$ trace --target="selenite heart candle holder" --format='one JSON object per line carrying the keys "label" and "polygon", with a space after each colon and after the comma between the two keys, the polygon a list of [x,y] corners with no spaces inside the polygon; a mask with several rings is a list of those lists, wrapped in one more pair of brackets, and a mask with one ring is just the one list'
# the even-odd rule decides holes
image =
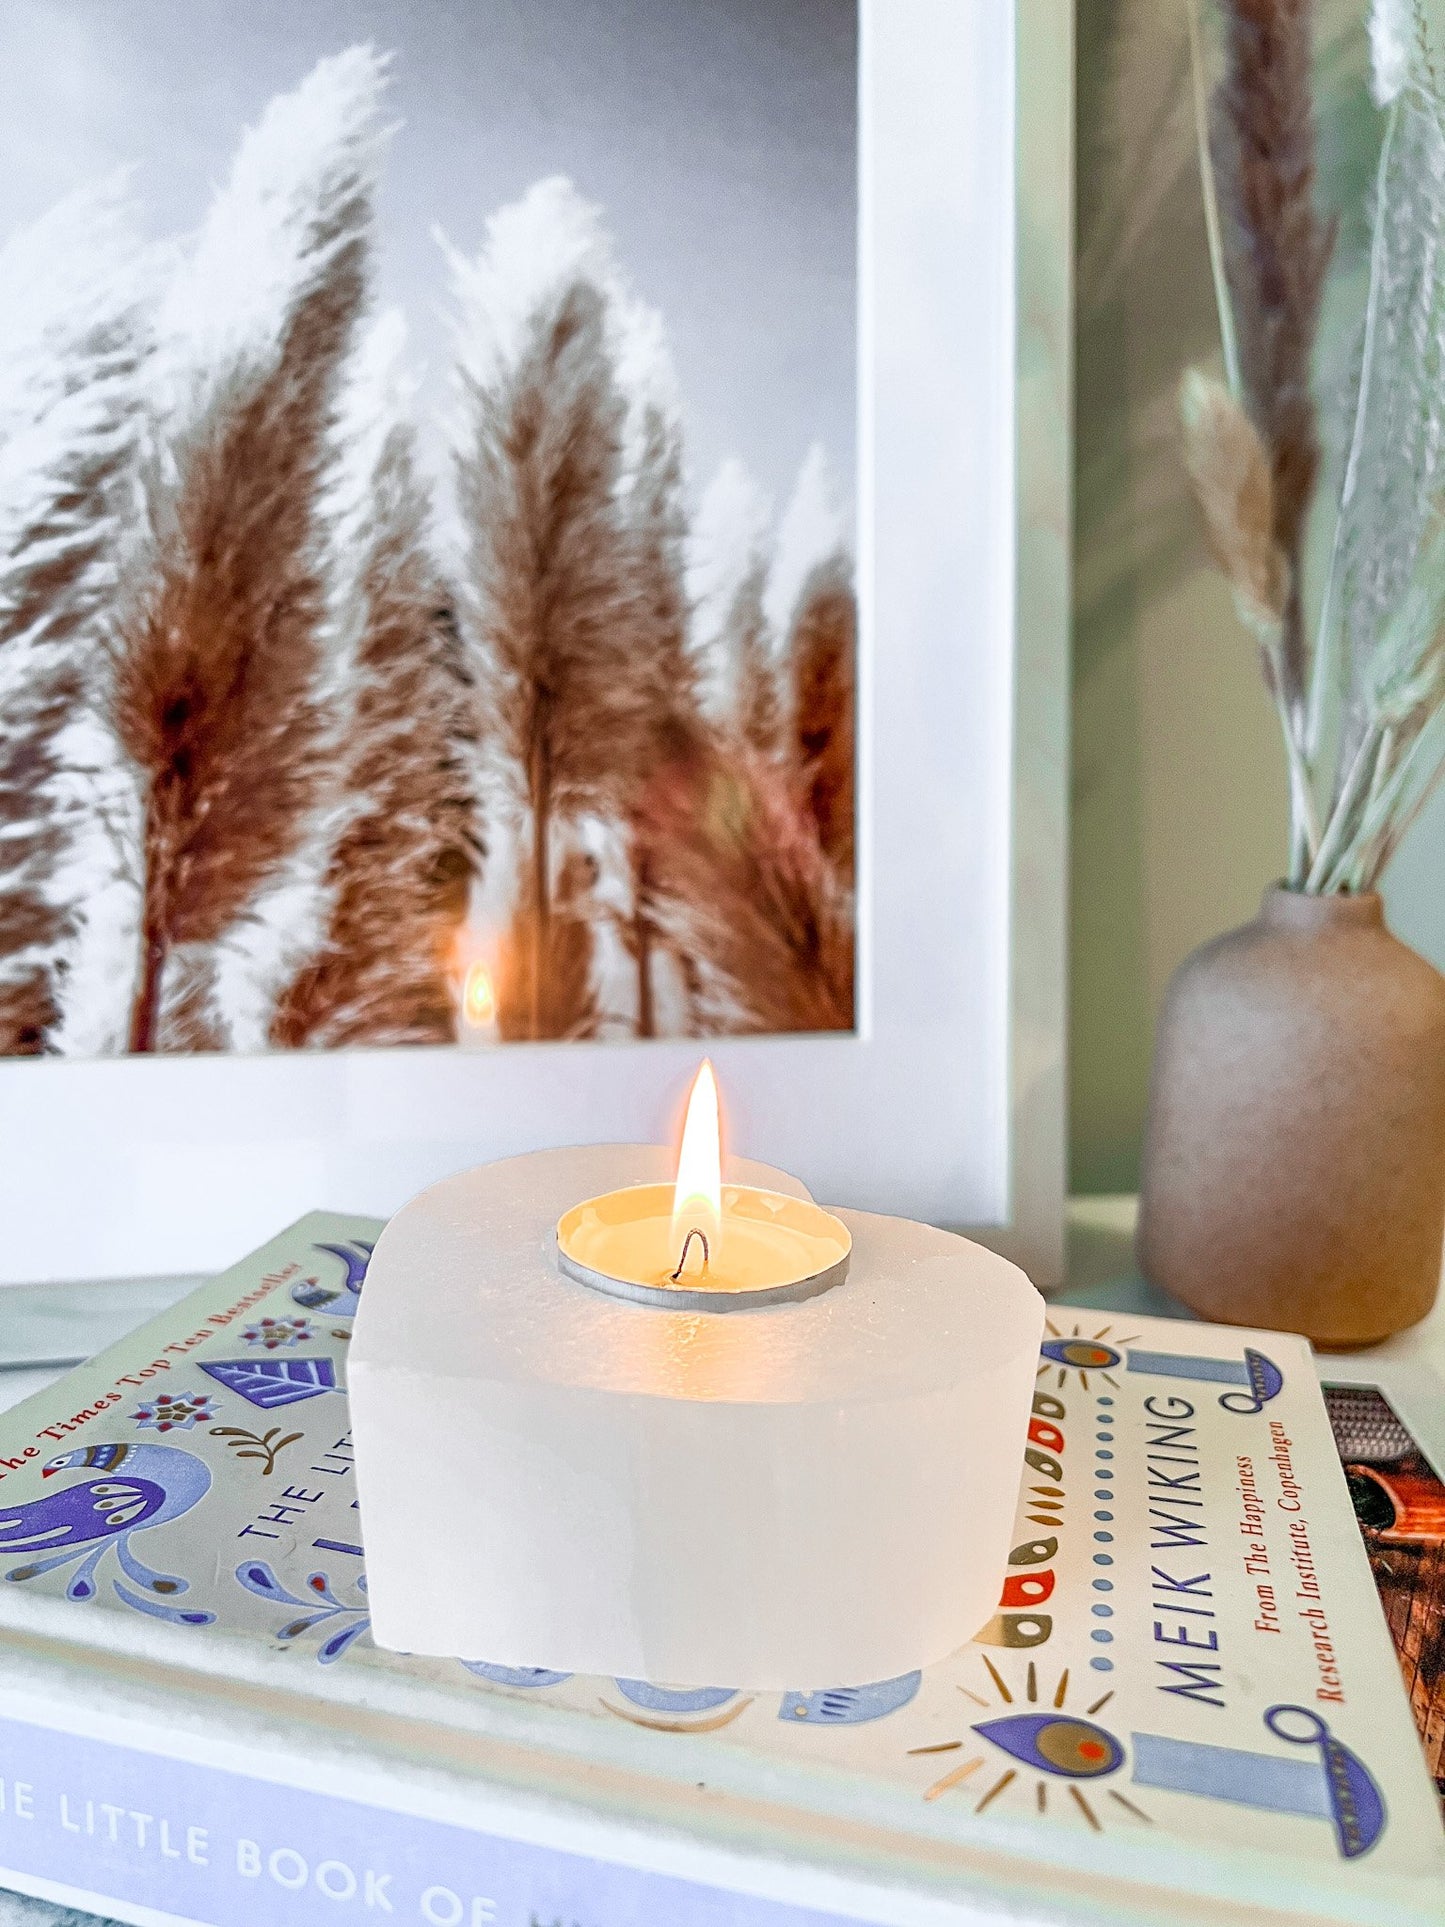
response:
{"label": "selenite heart candle holder", "polygon": [[[529,1154],[458,1174],[425,1192],[394,1217],[374,1250],[350,1349],[349,1384],[373,1634],[383,1647],[501,1664],[676,1682],[778,1690],[883,1679],[937,1660],[972,1636],[998,1606],[1043,1325],[1043,1300],[1018,1268],[961,1237],[906,1220],[815,1207],[797,1181],[756,1163],[729,1164],[705,1261],[702,1224],[675,1224],[688,1244],[674,1270],[667,1236],[624,1277],[608,1210],[641,1223],[666,1215],[671,1157],[662,1147],[603,1146]],[[738,1213],[781,1221],[790,1240],[772,1292],[744,1253],[729,1270],[729,1240]]]}

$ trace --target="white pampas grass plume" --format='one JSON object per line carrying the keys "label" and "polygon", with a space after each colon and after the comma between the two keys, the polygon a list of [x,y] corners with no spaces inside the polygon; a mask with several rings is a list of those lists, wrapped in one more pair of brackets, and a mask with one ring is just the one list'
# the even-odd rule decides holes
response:
{"label": "white pampas grass plume", "polygon": [[624,489],[642,466],[651,418],[675,427],[681,417],[681,396],[662,316],[632,292],[619,266],[601,207],[585,199],[568,177],[547,176],[487,220],[485,245],[474,258],[464,256],[439,229],[435,236],[447,260],[455,306],[453,332],[459,374],[479,392],[494,388],[520,360],[537,317],[555,309],[570,287],[583,282],[595,289],[604,301],[604,342],[616,383],[626,402],[619,487]]}
{"label": "white pampas grass plume", "polygon": [[1371,69],[1371,90],[1377,106],[1383,109],[1393,103],[1404,89],[1409,77],[1417,25],[1414,0],[1372,0],[1368,23]]}
{"label": "white pampas grass plume", "polygon": [[389,445],[399,433],[410,434],[419,379],[407,360],[408,333],[405,315],[398,307],[388,307],[363,324],[341,375],[329,437],[330,463],[318,499],[319,519],[328,533],[327,603],[324,690],[343,708],[354,694],[357,649],[368,612],[362,582],[367,565],[367,545],[376,511],[376,483]]}
{"label": "white pampas grass plume", "polygon": [[483,393],[495,387],[522,357],[536,316],[554,309],[570,286],[581,280],[601,289],[611,286],[615,273],[611,249],[601,222],[601,208],[584,200],[568,178],[554,175],[536,183],[517,201],[507,204],[487,220],[485,244],[474,259],[462,254],[439,229],[435,236],[446,258],[455,308],[453,330],[458,373]]}
{"label": "white pampas grass plume", "polygon": [[764,598],[764,611],[771,633],[780,638],[788,634],[804,584],[820,564],[847,550],[848,521],[838,496],[824,447],[815,443],[808,451],[781,520],[775,556]]}
{"label": "white pampas grass plume", "polygon": [[611,282],[607,316],[607,342],[616,380],[625,402],[620,487],[624,493],[638,485],[656,441],[681,444],[683,403],[662,313],[633,295],[619,275]]}
{"label": "white pampas grass plume", "polygon": [[127,785],[113,739],[96,720],[104,673],[103,629],[132,507],[127,475],[134,449],[152,287],[161,275],[161,256],[138,243],[123,173],[69,197],[0,247],[0,618],[0,1051],[70,1048],[64,1034],[80,982],[92,993],[85,1019],[90,1043],[107,1047],[130,973],[123,928],[135,892],[122,876],[120,824],[128,815]]}
{"label": "white pampas grass plume", "polygon": [[1367,665],[1364,690],[1370,723],[1400,734],[1416,735],[1440,705],[1445,688],[1445,530],[1437,520],[1425,537],[1417,565],[1405,591],[1384,626],[1375,653]]}
{"label": "white pampas grass plume", "polygon": [[707,714],[720,722],[736,708],[742,666],[739,646],[749,604],[761,595],[771,556],[772,503],[740,460],[727,458],[702,493],[692,524],[687,551],[687,592],[691,615],[689,644],[699,668],[701,697]]}
{"label": "white pampas grass plume", "polygon": [[194,409],[235,378],[238,367],[254,376],[266,372],[280,354],[281,321],[305,289],[316,284],[356,237],[355,195],[373,191],[391,132],[378,118],[390,58],[360,44],[319,62],[296,89],[273,97],[258,122],[245,133],[227,178],[212,202],[192,252],[166,293],[159,319],[163,405]]}
{"label": "white pampas grass plume", "polygon": [[[327,913],[311,950],[268,1013],[268,1041],[294,1047],[450,1042],[455,1035],[455,939],[480,851],[468,762],[471,730],[466,679],[451,617],[449,593],[431,557],[429,494],[417,471],[411,409],[413,385],[402,361],[406,335],[399,316],[388,311],[362,332],[343,383],[337,421],[339,478],[329,493],[332,596],[348,669],[338,735],[327,757],[334,765],[333,791],[316,818],[311,847],[328,861],[311,897],[295,902],[309,923],[316,908]],[[282,898],[276,904],[278,932],[292,939],[294,908]]]}
{"label": "white pampas grass plume", "polygon": [[1339,642],[1323,624],[1332,673],[1319,677],[1321,697],[1334,694],[1333,658],[1346,673],[1339,767],[1353,765],[1368,727],[1364,690],[1375,648],[1406,591],[1430,531],[1445,478],[1445,107],[1424,56],[1413,62],[1408,84],[1392,106],[1381,157],[1369,293],[1353,439],[1346,472],[1330,580],[1339,588]]}
{"label": "white pampas grass plume", "polygon": [[694,613],[694,630],[700,644],[704,644],[721,629],[737,587],[760,556],[768,552],[772,502],[739,458],[726,458],[703,491],[693,521],[689,544],[687,586]]}

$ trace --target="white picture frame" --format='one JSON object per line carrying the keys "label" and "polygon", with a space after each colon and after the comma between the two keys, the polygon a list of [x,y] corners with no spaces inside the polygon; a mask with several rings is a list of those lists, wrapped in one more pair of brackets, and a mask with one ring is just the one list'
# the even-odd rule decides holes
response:
{"label": "white picture frame", "polygon": [[219,1056],[0,1061],[0,1283],[218,1269],[311,1207],[387,1214],[428,1181],[470,1163],[525,1149],[588,1140],[653,1140],[669,1131],[704,1047],[716,1061],[733,1148],[794,1171],[824,1200],[973,1228],[1050,1284],[1061,1272],[1064,1177],[1064,921],[1066,850],[1072,19],[1069,0],[863,0],[860,93],[859,1020],[856,1034]]}

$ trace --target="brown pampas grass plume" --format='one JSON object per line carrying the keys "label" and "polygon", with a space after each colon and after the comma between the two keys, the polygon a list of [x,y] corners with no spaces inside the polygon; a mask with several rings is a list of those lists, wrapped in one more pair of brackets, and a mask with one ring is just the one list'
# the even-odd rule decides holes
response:
{"label": "brown pampas grass plume", "polygon": [[783,750],[784,726],[783,705],[764,606],[767,561],[759,559],[743,578],[733,604],[723,642],[736,666],[736,728],[743,741],[763,757],[776,758]]}
{"label": "brown pampas grass plume", "polygon": [[650,1038],[658,1033],[653,965],[660,936],[651,840],[637,810],[656,771],[689,754],[701,732],[697,666],[687,646],[688,607],[684,586],[685,511],[683,506],[681,437],[677,425],[656,407],[645,410],[642,454],[629,499],[631,674],[638,711],[631,747],[636,760],[632,768],[619,761],[615,774],[614,807],[627,823],[632,907],[621,933],[637,977],[635,1034]]}
{"label": "brown pampas grass plume", "polygon": [[746,1032],[835,1031],[853,1027],[854,939],[851,894],[823,854],[815,820],[777,766],[751,749],[717,743],[685,764],[676,764],[652,784],[642,817],[654,851],[664,925],[679,955],[686,959],[701,1003],[709,976],[720,978],[732,1010],[695,1012],[699,1027]]}
{"label": "brown pampas grass plume", "polygon": [[1315,207],[1315,129],[1311,77],[1314,0],[1225,0],[1223,7],[1225,69],[1211,104],[1212,145],[1244,400],[1270,462],[1274,538],[1288,568],[1289,593],[1281,645],[1284,696],[1289,710],[1297,713],[1305,692],[1306,649],[1298,581],[1306,521],[1321,457],[1310,375],[1324,282],[1334,242],[1335,224],[1321,221]]}
{"label": "brown pampas grass plume", "polygon": [[504,1041],[523,1041],[538,1037],[576,1041],[596,1036],[600,1017],[593,979],[595,936],[589,901],[596,878],[595,867],[587,856],[573,851],[559,864],[553,884],[553,896],[544,930],[539,928],[533,904],[525,899],[516,911],[502,945],[496,986],[498,1036]]}
{"label": "brown pampas grass plume", "polygon": [[791,685],[792,760],[795,779],[815,824],[823,855],[845,887],[853,887],[855,864],[855,720],[856,606],[849,563],[840,553],[817,566],[805,582],[793,620],[787,656]]}
{"label": "brown pampas grass plume", "polygon": [[[628,454],[633,426],[614,360],[621,305],[595,216],[567,181],[543,181],[489,224],[489,245],[476,263],[452,256],[461,382],[468,424],[457,457],[458,499],[466,538],[460,605],[464,630],[480,666],[479,711],[488,770],[523,823],[526,864],[512,949],[526,941],[530,957],[513,972],[531,1000],[529,1037],[572,1035],[583,1018],[546,981],[556,950],[550,928],[557,888],[553,855],[582,816],[617,817],[636,772],[647,767],[677,698],[673,685],[684,676],[681,593],[675,581],[677,450],[662,421],[644,418],[636,455]],[[497,264],[521,250],[547,272],[535,290],[522,290]]]}
{"label": "brown pampas grass plume", "polygon": [[1279,634],[1289,596],[1290,570],[1275,533],[1273,480],[1269,457],[1252,422],[1222,383],[1195,369],[1189,369],[1181,382],[1180,406],[1186,466],[1199,504],[1212,552],[1231,587],[1241,619],[1257,637]]}
{"label": "brown pampas grass plume", "polygon": [[[691,726],[698,718],[697,667],[687,647],[687,609],[683,554],[687,526],[682,483],[683,458],[679,428],[657,408],[645,409],[641,453],[628,493],[625,535],[627,549],[625,595],[629,644],[625,660],[639,711],[632,721],[630,741],[645,769],[659,748],[666,748],[678,726]],[[621,772],[618,781],[627,785],[633,772]]]}
{"label": "brown pampas grass plume", "polygon": [[[142,775],[145,790],[140,965],[128,1036],[132,1052],[155,1049],[167,960],[178,947],[215,944],[299,847],[326,780],[328,718],[319,687],[325,595],[315,505],[328,454],[327,433],[338,373],[362,305],[381,62],[365,48],[321,63],[296,94],[276,101],[242,148],[233,182],[217,201],[200,249],[213,276],[230,193],[257,198],[278,230],[272,245],[293,251],[290,297],[272,359],[257,373],[244,350],[227,366],[209,359],[199,405],[189,400],[188,335],[182,331],[180,412],[162,422],[146,478],[150,540],[132,562],[118,627],[113,722],[120,742]],[[314,139],[324,130],[308,172],[293,149],[301,127]],[[277,170],[284,192],[257,186],[265,163]],[[200,287],[181,310],[189,326],[207,291]]]}
{"label": "brown pampas grass plume", "polygon": [[288,327],[279,365],[249,396],[217,409],[183,453],[182,481],[156,506],[154,570],[121,625],[114,705],[116,735],[146,778],[141,974],[132,1015],[129,1049],[152,1050],[166,959],[178,945],[213,943],[241,913],[260,884],[297,847],[302,824],[322,791],[325,716],[314,692],[320,663],[317,632],[324,605],[309,515],[322,465],[326,411],[334,372],[362,298],[358,247],[305,299]]}
{"label": "brown pampas grass plume", "polygon": [[1276,538],[1277,519],[1273,512],[1273,478],[1267,454],[1251,421],[1222,384],[1193,368],[1182,379],[1180,399],[1186,463],[1214,554],[1231,587],[1239,617],[1258,643],[1264,679],[1278,712],[1288,764],[1294,820],[1316,841],[1318,830],[1306,765],[1289,699],[1289,671],[1283,654],[1291,607],[1297,607],[1289,565]]}
{"label": "brown pampas grass plume", "polygon": [[604,806],[611,793],[619,749],[625,756],[637,717],[621,646],[627,602],[616,498],[623,408],[603,349],[603,298],[591,286],[577,282],[551,315],[535,322],[515,373],[491,392],[473,391],[476,438],[459,465],[458,491],[468,530],[470,609],[483,665],[479,721],[494,754],[519,776],[526,823],[526,878],[511,947],[526,943],[529,956],[512,967],[511,980],[526,986],[530,1015],[521,1034],[540,1039],[574,1027],[569,1005],[548,992],[556,825],[582,810]]}
{"label": "brown pampas grass plume", "polygon": [[366,613],[354,665],[359,685],[343,751],[348,817],[333,850],[324,888],[332,906],[322,943],[279,998],[269,1034],[278,1047],[413,1044],[454,1042],[458,1025],[453,952],[479,858],[470,759],[472,725],[467,673],[445,587],[426,549],[427,501],[414,470],[409,429],[398,423],[386,439],[373,481],[375,509],[358,588]]}

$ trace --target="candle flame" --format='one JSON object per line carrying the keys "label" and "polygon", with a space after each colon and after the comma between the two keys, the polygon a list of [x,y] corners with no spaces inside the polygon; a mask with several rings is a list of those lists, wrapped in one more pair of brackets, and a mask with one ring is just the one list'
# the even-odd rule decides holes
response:
{"label": "candle flame", "polygon": [[701,1231],[714,1245],[721,1225],[720,1101],[712,1063],[705,1059],[697,1074],[689,1098],[678,1163],[672,1223],[675,1245],[679,1250],[691,1230]]}
{"label": "candle flame", "polygon": [[491,975],[483,962],[475,961],[468,968],[465,975],[462,1002],[464,1019],[470,1027],[480,1028],[492,1023],[496,1015],[496,995]]}

